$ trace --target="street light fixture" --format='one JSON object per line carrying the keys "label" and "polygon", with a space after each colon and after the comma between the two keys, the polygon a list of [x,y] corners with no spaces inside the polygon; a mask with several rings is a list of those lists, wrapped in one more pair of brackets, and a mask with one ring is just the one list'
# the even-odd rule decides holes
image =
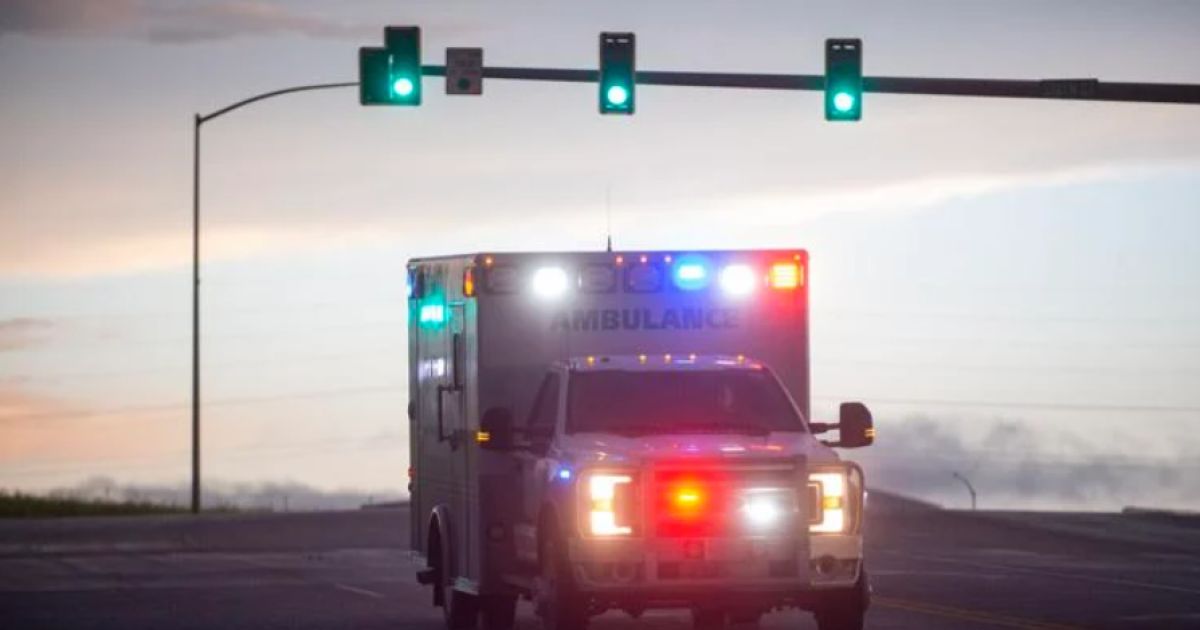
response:
{"label": "street light fixture", "polygon": [[957,472],[952,472],[952,476],[962,482],[966,486],[971,498],[971,510],[975,512],[977,505],[977,496],[976,491],[968,479],[964,476]]}

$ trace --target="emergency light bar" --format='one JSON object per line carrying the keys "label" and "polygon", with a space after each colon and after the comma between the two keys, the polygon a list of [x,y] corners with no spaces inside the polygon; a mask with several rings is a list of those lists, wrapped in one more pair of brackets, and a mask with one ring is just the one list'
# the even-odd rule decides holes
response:
{"label": "emergency light bar", "polygon": [[[502,260],[503,256],[486,256],[483,260],[483,289],[492,294],[522,293],[525,288],[541,299],[558,300],[573,291],[592,294],[612,292],[621,289],[629,293],[656,293],[664,291],[697,292],[714,289],[730,298],[743,299],[764,288],[782,292],[804,289],[806,280],[802,254],[792,254],[789,259],[760,260],[769,257],[774,259],[777,253],[757,255],[753,252],[738,252],[729,257],[733,260],[720,261],[721,253],[703,254],[613,255],[611,262],[588,262],[577,268],[570,268],[557,264],[545,264],[530,268],[519,268]],[[473,271],[464,278],[464,295],[471,298],[476,293],[478,280]]]}

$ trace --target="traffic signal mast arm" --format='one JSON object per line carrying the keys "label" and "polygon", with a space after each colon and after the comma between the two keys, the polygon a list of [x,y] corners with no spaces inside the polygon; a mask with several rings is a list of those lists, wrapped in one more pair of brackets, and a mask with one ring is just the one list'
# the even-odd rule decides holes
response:
{"label": "traffic signal mast arm", "polygon": [[[866,76],[862,79],[864,92],[923,95],[1058,99],[1190,104],[1200,104],[1200,84],[1106,82],[1090,79],[1005,80],[958,78],[882,77]],[[825,78],[821,75],[801,75],[651,71],[637,71],[637,83],[642,85],[823,91]],[[596,83],[599,78],[599,70],[509,67],[484,67],[484,78],[559,82]],[[204,122],[257,101],[296,92],[337,88],[357,87],[360,83],[353,81],[297,86],[258,94],[198,117]],[[440,77],[446,75],[443,65],[424,65],[421,75]]]}
{"label": "traffic signal mast arm", "polygon": [[[924,95],[1054,99],[1160,103],[1200,104],[1200,85],[1195,84],[1106,82],[1095,79],[1063,79],[1017,80],[961,78],[889,77],[863,76],[863,92]],[[824,75],[640,71],[636,71],[636,84],[642,85],[824,91]],[[574,69],[484,66],[483,78],[558,82],[597,83],[600,72],[594,69]],[[421,68],[424,76],[444,76],[445,68],[440,65],[426,65]]]}
{"label": "traffic signal mast arm", "polygon": [[340,88],[358,87],[359,81],[348,82],[326,83],[297,86],[261,93],[231,104],[204,115],[196,115],[197,123],[203,123],[252,103],[270,98],[298,92]]}

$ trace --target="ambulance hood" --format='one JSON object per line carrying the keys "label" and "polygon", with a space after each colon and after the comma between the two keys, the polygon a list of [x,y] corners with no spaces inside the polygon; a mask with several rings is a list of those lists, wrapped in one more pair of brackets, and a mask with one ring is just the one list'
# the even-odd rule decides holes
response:
{"label": "ambulance hood", "polygon": [[750,435],[723,433],[692,434],[688,433],[632,436],[604,433],[579,433],[560,436],[557,446],[562,458],[576,465],[636,465],[655,460],[727,460],[775,458],[788,459],[803,455],[812,463],[828,463],[838,461],[837,453],[808,433],[788,432],[774,432],[763,435]]}

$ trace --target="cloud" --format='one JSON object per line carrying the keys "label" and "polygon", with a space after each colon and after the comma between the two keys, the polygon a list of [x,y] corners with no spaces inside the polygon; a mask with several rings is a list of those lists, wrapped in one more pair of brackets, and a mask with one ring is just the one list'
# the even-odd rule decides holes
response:
{"label": "cloud", "polygon": [[[961,173],[882,182],[847,189],[825,186],[762,192],[732,190],[688,200],[650,198],[622,204],[613,216],[621,225],[636,225],[639,238],[685,244],[674,219],[685,213],[691,224],[706,226],[700,240],[686,245],[713,247],[746,245],[782,226],[796,226],[829,214],[915,212],[959,199],[979,198],[1014,190],[1045,189],[1109,181],[1132,180],[1150,173],[1197,168],[1195,164],[1118,167],[1107,165],[1076,167],[1038,173]],[[271,211],[254,210],[259,216],[240,224],[206,227],[202,255],[205,263],[301,253],[382,243],[420,248],[431,237],[461,236],[472,229],[496,247],[538,248],[537,233],[513,232],[505,222],[480,221],[469,229],[437,218],[395,214],[391,208],[364,203],[355,210],[355,220],[347,223],[346,216],[328,212],[323,217],[297,209],[283,222]],[[179,269],[191,263],[190,232],[156,227],[105,233],[105,225],[80,233],[55,232],[56,248],[43,248],[41,238],[47,233],[39,223],[15,223],[12,236],[0,238],[0,275],[31,278],[66,278]],[[593,242],[602,223],[603,209],[579,205],[575,214],[563,215],[558,206],[543,202],[530,204],[518,195],[510,199],[491,201],[490,211],[510,215],[520,211],[563,239],[577,238],[583,243]],[[484,207],[489,186],[450,193],[452,179],[432,172],[427,177],[447,184],[412,191],[411,204],[432,207],[442,204],[465,207]],[[20,236],[20,228],[32,232]]]}
{"label": "cloud", "polygon": [[[420,232],[423,248],[447,249],[465,230],[495,228],[496,247],[564,247],[564,241],[602,243],[607,184],[618,242],[715,247],[771,243],[817,217],[837,213],[911,211],[1030,188],[1071,187],[1192,167],[1200,156],[1200,128],[1191,109],[1156,105],[1144,115],[1115,104],[1036,103],[997,99],[913,99],[881,94],[871,119],[853,127],[831,126],[797,105],[818,96],[658,89],[631,125],[611,125],[580,109],[581,88],[496,81],[485,99],[445,100],[432,94],[416,125],[396,125],[395,112],[353,112],[353,91],[313,98],[317,104],[271,102],[283,115],[247,109],[247,120],[205,131],[203,262],[322,248],[330,231],[356,230],[363,239]],[[28,110],[14,109],[11,120],[43,120],[43,127],[22,123],[0,156],[16,165],[0,173],[0,275],[49,277],[98,275],[184,267],[190,261],[186,116],[200,102],[211,108],[245,94],[243,84],[261,85],[260,67],[203,67],[224,57],[200,60],[197,71],[219,71],[222,81],[168,91],[146,111],[84,120],[55,105],[62,96],[49,88],[75,81],[30,82]],[[0,4],[0,32],[136,37],[146,41],[180,42],[286,32],[315,37],[351,36],[357,21],[376,19],[358,42],[378,41],[384,17],[355,16],[341,5],[263,1],[19,0]],[[575,44],[511,37],[512,29],[536,26],[501,18],[470,23],[460,10],[421,18],[435,41],[473,27],[479,34],[454,41],[483,43],[514,60],[574,57]],[[108,107],[131,108],[125,83],[95,90]],[[138,77],[158,71],[151,54],[146,67],[130,65],[122,70]],[[396,151],[398,141],[420,148],[420,160]],[[514,230],[510,227],[535,216],[542,230]],[[299,56],[320,42],[288,42]],[[663,67],[689,67],[687,55]],[[285,70],[291,53],[272,61]],[[769,47],[747,46],[771,59]]]}
{"label": "cloud", "polygon": [[[965,424],[958,418],[914,415],[890,427],[881,427],[879,441],[871,448],[853,455],[866,467],[869,485],[954,506],[967,506],[967,490],[951,474],[956,471],[966,476],[977,490],[981,508],[1100,509],[1117,509],[1130,505],[1195,509],[1200,503],[1200,469],[1193,462],[1200,461],[1200,449],[1196,443],[1181,444],[1175,456],[1151,459],[1113,453],[1114,445],[1101,449],[1075,433],[1037,428],[1027,422],[1009,419],[995,419],[981,429],[976,423]],[[1108,436],[1119,442],[1119,436]]]}
{"label": "cloud", "polygon": [[[1040,172],[999,173],[962,173],[910,178],[906,180],[881,182],[875,185],[840,189],[821,188],[787,194],[749,195],[736,201],[742,212],[737,217],[737,224],[766,226],[794,224],[800,207],[804,218],[814,218],[824,214],[844,212],[909,212],[961,199],[977,198],[1017,190],[1044,189],[1135,178],[1154,170],[1143,166],[1091,165]],[[717,222],[729,220],[730,199],[722,199],[714,203],[703,203],[689,207],[689,216]],[[1165,165],[1159,169],[1173,168]]]}
{"label": "cloud", "polygon": [[22,349],[37,345],[45,341],[45,334],[54,327],[54,323],[46,319],[25,317],[0,320],[0,352]]}
{"label": "cloud", "polygon": [[[104,458],[134,458],[156,453],[164,443],[172,443],[179,430],[162,421],[165,413],[116,415],[93,418],[86,417],[87,408],[58,397],[47,395],[19,385],[0,384],[0,475],[12,470],[6,467],[17,465],[38,465],[46,461],[71,462],[74,469],[83,470]],[[130,440],[129,435],[137,435],[140,439]]]}
{"label": "cloud", "polygon": [[216,40],[244,36],[292,33],[315,38],[358,38],[366,34],[378,34],[379,28],[335,20],[314,14],[291,10],[278,3],[259,0],[245,0],[169,2],[153,2],[149,0],[8,0],[0,5],[0,35],[15,33],[43,36],[72,37],[121,37],[168,43],[185,43]]}
{"label": "cloud", "polygon": [[137,20],[139,4],[136,0],[11,0],[0,4],[0,35],[11,33],[46,35],[94,35],[119,31],[124,26]]}
{"label": "cloud", "polygon": [[[109,475],[126,483],[159,484],[187,478],[190,450],[189,409],[186,404],[140,405],[114,398],[104,408],[83,399],[24,386],[0,383],[0,487],[40,492],[70,486],[97,475]],[[287,479],[319,486],[325,491],[348,487],[391,488],[394,495],[403,487],[403,472],[407,457],[407,432],[403,429],[372,430],[370,421],[356,422],[357,433],[330,435],[320,423],[297,429],[295,409],[311,404],[292,396],[264,397],[257,402],[286,403],[273,409],[256,406],[249,412],[242,406],[256,400],[209,400],[204,416],[206,465],[230,481],[219,489],[227,498],[219,500],[245,506],[261,505],[246,497],[289,494],[294,498],[293,509],[305,509],[305,491],[261,485],[268,480]],[[356,407],[386,418],[386,410]],[[274,427],[288,426],[286,440]],[[234,479],[252,486],[233,486]],[[332,507],[326,500],[320,507]]]}
{"label": "cloud", "polygon": [[[101,275],[182,269],[190,264],[192,254],[190,234],[155,232],[113,235],[106,238],[84,238],[52,252],[39,253],[36,248],[13,243],[14,248],[0,254],[0,275],[27,278],[77,278]],[[314,223],[309,225],[216,227],[205,231],[202,256],[204,263],[235,261],[256,257],[303,254],[307,255],[352,244],[359,247],[389,241],[400,232],[400,227],[380,229],[377,225],[350,226]],[[5,349],[0,335],[0,350]]]}

